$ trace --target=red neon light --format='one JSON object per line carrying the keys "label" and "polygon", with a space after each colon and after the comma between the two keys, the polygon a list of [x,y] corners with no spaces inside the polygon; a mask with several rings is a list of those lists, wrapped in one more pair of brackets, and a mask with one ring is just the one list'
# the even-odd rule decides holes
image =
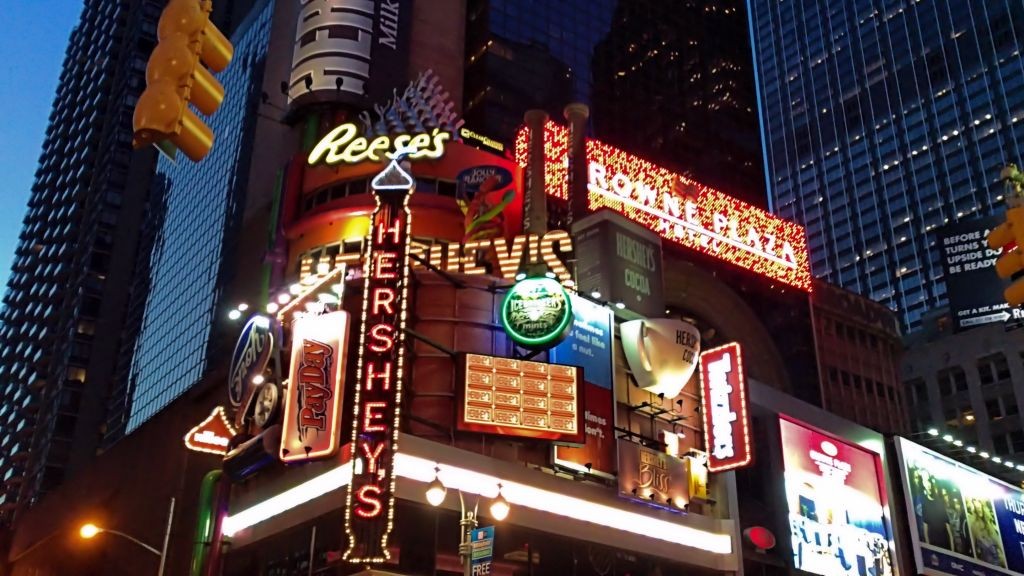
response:
{"label": "red neon light", "polygon": [[740,345],[735,342],[703,352],[700,357],[702,394],[702,405],[705,445],[708,455],[708,470],[713,473],[750,465],[753,456],[747,400],[747,383],[744,372]]}
{"label": "red neon light", "polygon": [[357,453],[352,465],[352,478],[346,496],[346,530],[348,546],[342,557],[352,564],[379,564],[390,558],[387,545],[394,517],[395,489],[394,458],[398,448],[398,431],[402,382],[405,365],[405,334],[409,281],[411,213],[408,208],[412,179],[393,161],[385,170],[392,176],[410,183],[409,190],[389,186],[384,190],[373,190],[377,204],[371,219],[371,228],[363,261],[365,279],[355,393],[352,444]]}
{"label": "red neon light", "polygon": [[[607,207],[641,224],[671,241],[805,291],[811,292],[811,277],[805,232],[802,226],[779,218],[761,209],[591,138],[587,143],[588,169],[588,208],[593,211]],[[568,129],[549,121],[545,127],[545,187],[548,194],[561,199],[568,199],[568,170],[567,165]],[[524,126],[518,133],[515,142],[516,161],[523,165],[527,162],[527,130]]]}
{"label": "red neon light", "polygon": [[359,506],[355,510],[356,514],[365,519],[372,519],[380,516],[383,507],[380,500],[381,492],[381,488],[372,484],[361,486],[357,493],[357,498],[360,504],[368,505],[369,509]]}
{"label": "red neon light", "polygon": [[394,345],[394,326],[387,324],[375,324],[369,331],[370,336],[374,341],[369,346],[370,350],[380,353],[386,352],[392,349]]}

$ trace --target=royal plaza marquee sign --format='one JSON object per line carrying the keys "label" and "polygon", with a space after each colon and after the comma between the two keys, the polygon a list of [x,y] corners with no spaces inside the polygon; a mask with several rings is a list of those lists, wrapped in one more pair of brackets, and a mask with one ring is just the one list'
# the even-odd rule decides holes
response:
{"label": "royal plaza marquee sign", "polygon": [[[779,218],[765,211],[591,138],[586,144],[588,163],[588,208],[594,211],[607,207],[659,234],[665,239],[742,267],[773,280],[807,291],[811,291],[811,277],[805,233],[803,227]],[[549,121],[545,127],[545,187],[549,195],[568,200],[568,129]],[[522,128],[515,139],[515,159],[524,166],[527,158],[528,129]]]}

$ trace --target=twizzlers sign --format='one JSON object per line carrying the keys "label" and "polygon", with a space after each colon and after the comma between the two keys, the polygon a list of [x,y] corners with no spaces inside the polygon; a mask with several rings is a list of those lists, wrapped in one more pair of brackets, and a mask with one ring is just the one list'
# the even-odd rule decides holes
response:
{"label": "twizzlers sign", "polygon": [[724,471],[749,465],[752,460],[752,453],[747,395],[747,385],[743,368],[741,348],[736,342],[702,352],[700,357],[702,392],[702,409],[706,449],[708,453],[708,470],[712,472]]}
{"label": "twizzlers sign", "polygon": [[372,182],[377,205],[371,219],[370,236],[364,258],[364,289],[352,439],[352,478],[347,492],[346,521],[348,547],[343,556],[346,561],[358,564],[382,563],[389,558],[387,543],[393,521],[395,496],[394,457],[398,449],[398,429],[405,354],[403,329],[408,315],[406,306],[409,281],[409,231],[411,220],[408,202],[413,192],[414,180],[393,160]]}
{"label": "twizzlers sign", "polygon": [[[744,268],[766,277],[805,291],[811,292],[811,276],[805,232],[802,226],[779,218],[761,209],[591,138],[586,144],[588,167],[588,208],[593,211],[608,208],[655,232],[665,239]],[[545,187],[549,195],[568,200],[568,170],[567,165],[568,129],[549,121],[544,128],[545,160]],[[516,161],[525,166],[527,155],[528,128],[523,128],[516,136]]]}

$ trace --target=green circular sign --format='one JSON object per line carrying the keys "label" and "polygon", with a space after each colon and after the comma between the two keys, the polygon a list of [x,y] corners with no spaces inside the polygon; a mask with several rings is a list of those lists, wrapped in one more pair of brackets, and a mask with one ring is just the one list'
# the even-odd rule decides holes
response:
{"label": "green circular sign", "polygon": [[506,332],[516,343],[529,348],[540,348],[551,347],[563,339],[570,330],[573,316],[569,296],[558,281],[544,277],[524,279],[513,286],[506,295],[502,306],[501,319]]}

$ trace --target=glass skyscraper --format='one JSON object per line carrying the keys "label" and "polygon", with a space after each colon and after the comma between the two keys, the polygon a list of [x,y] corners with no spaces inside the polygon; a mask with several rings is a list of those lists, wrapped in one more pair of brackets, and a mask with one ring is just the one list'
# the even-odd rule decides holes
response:
{"label": "glass skyscraper", "polygon": [[95,456],[102,430],[104,400],[110,393],[110,379],[117,363],[118,337],[124,317],[123,306],[135,257],[137,235],[156,154],[151,150],[131,151],[131,112],[145,81],[146,56],[155,43],[160,4],[155,0],[87,0],[70,37],[0,317],[0,523],[8,523],[20,507],[34,502]]}
{"label": "glass skyscraper", "polygon": [[142,316],[125,385],[127,391],[115,397],[122,405],[109,407],[109,428],[129,433],[196,383],[207,368],[207,353],[227,264],[224,260],[225,247],[232,239],[241,217],[247,185],[257,107],[260,103],[264,63],[268,44],[274,3],[267,1],[253,11],[232,39],[235,51],[231,64],[219,77],[226,90],[225,100],[208,122],[217,137],[214,147],[201,163],[160,159],[151,193],[149,225],[153,227],[152,251],[136,280],[136,301],[131,304]]}
{"label": "glass skyscraper", "polygon": [[564,124],[562,110],[567,103],[578,100],[591,107],[590,135],[759,206],[767,205],[760,165],[761,154],[745,14],[741,0],[708,3],[695,0],[596,0],[548,2],[533,0],[468,0],[467,13],[464,112],[467,127],[503,141],[511,141],[528,108],[545,109],[553,120]]}
{"label": "glass skyscraper", "polygon": [[814,274],[889,306],[899,314],[905,330],[919,328],[923,313],[947,304],[935,231],[942,225],[1002,209],[1002,187],[997,178],[1004,163],[1021,161],[1024,144],[1024,3],[1011,0],[975,2],[964,0],[853,0],[833,3],[820,0],[748,0],[768,185],[775,213],[806,225]]}

